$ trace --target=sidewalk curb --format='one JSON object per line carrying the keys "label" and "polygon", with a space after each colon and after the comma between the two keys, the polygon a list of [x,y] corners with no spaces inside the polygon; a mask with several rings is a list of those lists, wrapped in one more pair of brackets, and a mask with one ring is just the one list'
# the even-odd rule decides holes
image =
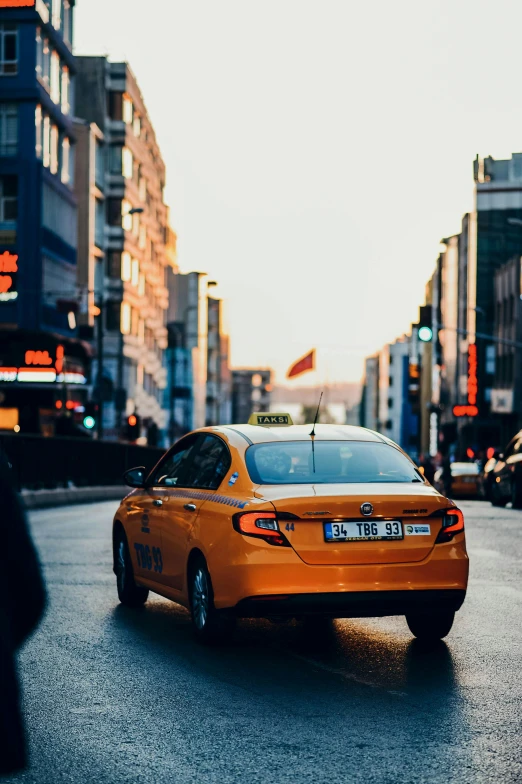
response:
{"label": "sidewalk curb", "polygon": [[34,491],[22,490],[21,495],[22,500],[26,508],[30,510],[59,506],[78,504],[92,503],[111,500],[120,500],[127,494],[128,490],[122,485],[117,486],[106,486],[84,487],[61,488],[45,490],[38,490]]}

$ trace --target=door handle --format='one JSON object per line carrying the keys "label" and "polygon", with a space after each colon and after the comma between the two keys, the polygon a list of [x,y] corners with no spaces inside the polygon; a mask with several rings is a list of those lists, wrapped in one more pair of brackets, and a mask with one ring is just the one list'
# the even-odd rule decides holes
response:
{"label": "door handle", "polygon": [[163,501],[160,499],[154,499],[153,501],[153,505],[158,507],[163,505]]}
{"label": "door handle", "polygon": [[196,511],[197,508],[195,504],[191,503],[188,503],[184,505],[184,509],[188,511],[192,512]]}

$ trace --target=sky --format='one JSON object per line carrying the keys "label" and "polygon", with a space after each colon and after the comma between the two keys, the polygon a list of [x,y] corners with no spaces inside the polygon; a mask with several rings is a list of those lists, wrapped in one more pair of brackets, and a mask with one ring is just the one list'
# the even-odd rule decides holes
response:
{"label": "sky", "polygon": [[476,154],[503,157],[522,150],[522,95],[520,90],[522,6],[510,0],[367,0],[148,0],[76,0],[75,53],[108,55],[112,60],[127,60],[138,80],[167,168],[166,196],[177,235],[180,269],[205,271],[220,284],[213,292],[225,299],[233,365],[273,367],[280,382],[290,364],[314,346],[317,350],[317,372],[302,376],[302,384],[360,380],[364,357],[407,331],[417,317],[442,239],[458,231],[462,214],[472,208],[472,163]]}

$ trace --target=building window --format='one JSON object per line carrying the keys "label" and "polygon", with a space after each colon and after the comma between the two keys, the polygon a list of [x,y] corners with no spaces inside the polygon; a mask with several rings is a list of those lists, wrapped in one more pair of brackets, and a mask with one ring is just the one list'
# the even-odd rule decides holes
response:
{"label": "building window", "polygon": [[114,145],[109,148],[110,150],[110,161],[109,159],[110,172],[113,174],[117,174],[121,175],[122,171],[122,147],[118,145]]}
{"label": "building window", "polygon": [[37,105],[35,112],[35,122],[36,140],[35,144],[36,154],[39,159],[41,159],[43,154],[42,141],[42,132],[43,128],[42,119],[42,113],[41,106]]}
{"label": "building window", "polygon": [[139,260],[134,258],[132,261],[132,266],[131,281],[132,285],[137,287],[139,284],[140,275]]}
{"label": "building window", "polygon": [[56,174],[58,173],[59,163],[59,134],[57,126],[53,124],[51,127],[50,140],[50,169],[51,173]]}
{"label": "building window", "polygon": [[100,199],[95,199],[95,243],[99,248],[103,249],[104,245],[105,223],[105,208],[104,201]]}
{"label": "building window", "polygon": [[122,219],[122,208],[121,199],[117,198],[108,198],[108,209],[107,214],[108,224],[111,226],[117,226],[121,227]]}
{"label": "building window", "polygon": [[132,179],[133,175],[133,157],[132,153],[128,148],[124,147],[122,153],[122,170],[123,176],[127,179]]}
{"label": "building window", "polygon": [[36,30],[36,51],[37,55],[36,60],[36,71],[37,75],[40,79],[43,78],[43,40],[41,32],[41,28],[38,27]]}
{"label": "building window", "polygon": [[147,182],[144,176],[140,176],[139,183],[139,198],[141,202],[145,203],[147,198]]}
{"label": "building window", "polygon": [[63,66],[61,76],[61,109],[63,114],[68,114],[70,110],[69,87],[69,69],[65,66]]}
{"label": "building window", "polygon": [[18,29],[16,25],[9,25],[0,25],[0,75],[16,75],[18,72]]}
{"label": "building window", "polygon": [[123,252],[121,255],[121,277],[122,281],[130,281],[132,274],[132,263],[131,256],[129,252]]}
{"label": "building window", "polygon": [[108,301],[105,306],[106,314],[106,330],[111,331],[119,332],[120,328],[120,306],[119,302],[115,301]]}
{"label": "building window", "polygon": [[121,224],[124,230],[128,231],[132,231],[133,227],[133,220],[134,216],[130,214],[130,210],[132,209],[132,205],[128,201],[124,199],[121,203]]}
{"label": "building window", "polygon": [[62,143],[62,150],[61,173],[61,179],[63,183],[68,184],[71,178],[70,175],[70,140],[66,137],[64,137]]}
{"label": "building window", "polygon": [[392,409],[393,407],[394,402],[393,398],[388,398],[388,409]]}
{"label": "building window", "polygon": [[123,121],[130,126],[133,122],[133,105],[132,101],[129,96],[125,95],[123,97],[123,105],[122,109],[123,117]]}
{"label": "building window", "polygon": [[18,181],[16,175],[5,175],[0,177],[0,223],[16,221],[18,216]]}
{"label": "building window", "polygon": [[133,129],[134,135],[138,138],[140,137],[141,131],[141,120],[139,116],[140,115],[135,114],[134,116],[133,125]]}
{"label": "building window", "polygon": [[72,44],[72,11],[71,6],[69,0],[64,0],[63,7],[63,35],[64,41],[68,44]]}
{"label": "building window", "polygon": [[131,328],[131,307],[129,303],[123,302],[121,306],[121,321],[120,328],[122,334],[126,335],[130,334]]}
{"label": "building window", "polygon": [[61,26],[61,12],[62,0],[52,0],[52,24],[55,29],[60,30]]}
{"label": "building window", "polygon": [[49,169],[50,163],[50,138],[51,128],[50,119],[48,116],[44,116],[43,123],[43,165]]}
{"label": "building window", "polygon": [[56,51],[52,51],[51,55],[50,74],[50,92],[52,101],[56,104],[60,104],[60,59],[58,54]]}
{"label": "building window", "polygon": [[96,139],[95,146],[95,183],[103,189],[104,181],[104,149],[102,144]]}
{"label": "building window", "polygon": [[115,121],[122,121],[123,94],[118,92],[110,92],[108,95],[108,113],[110,118]]}
{"label": "building window", "polygon": [[51,60],[49,42],[47,38],[43,38],[43,65],[42,78],[44,83],[48,88],[50,80],[50,64]]}
{"label": "building window", "polygon": [[18,140],[18,108],[16,104],[0,104],[0,156],[12,156],[17,154]]}

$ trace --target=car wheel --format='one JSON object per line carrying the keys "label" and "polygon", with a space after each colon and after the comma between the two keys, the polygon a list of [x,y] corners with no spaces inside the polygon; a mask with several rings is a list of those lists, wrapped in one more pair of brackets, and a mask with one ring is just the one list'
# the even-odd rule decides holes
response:
{"label": "car wheel", "polygon": [[515,476],[513,479],[511,487],[511,500],[513,509],[522,509],[522,489],[520,480]]}
{"label": "car wheel", "polygon": [[202,557],[193,566],[190,576],[190,605],[192,624],[196,639],[203,644],[211,644],[223,642],[233,634],[235,623],[235,618],[215,608],[211,578],[205,561]]}
{"label": "car wheel", "polygon": [[498,492],[495,488],[495,484],[491,488],[491,494],[490,496],[491,504],[496,507],[506,507],[507,499],[499,497]]}
{"label": "car wheel", "polygon": [[422,641],[430,642],[434,642],[443,638],[448,634],[452,627],[455,615],[455,612],[440,612],[442,613],[414,614],[406,614],[406,621],[410,630],[415,637]]}
{"label": "car wheel", "polygon": [[128,546],[127,539],[124,532],[120,530],[115,537],[115,568],[118,596],[121,603],[126,606],[135,607],[144,604],[147,600],[149,592],[146,588],[136,585],[134,578],[132,563]]}

